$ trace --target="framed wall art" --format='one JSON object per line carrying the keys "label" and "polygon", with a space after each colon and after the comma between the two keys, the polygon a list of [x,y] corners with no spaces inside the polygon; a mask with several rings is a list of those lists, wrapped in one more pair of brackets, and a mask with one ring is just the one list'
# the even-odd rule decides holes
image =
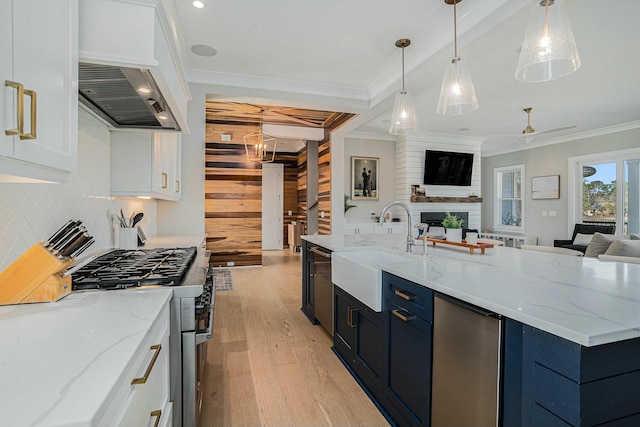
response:
{"label": "framed wall art", "polygon": [[532,200],[541,199],[559,199],[559,183],[560,175],[551,175],[553,176],[532,177],[531,182],[531,196]]}
{"label": "framed wall art", "polygon": [[379,158],[375,157],[361,157],[351,156],[351,200],[379,200]]}

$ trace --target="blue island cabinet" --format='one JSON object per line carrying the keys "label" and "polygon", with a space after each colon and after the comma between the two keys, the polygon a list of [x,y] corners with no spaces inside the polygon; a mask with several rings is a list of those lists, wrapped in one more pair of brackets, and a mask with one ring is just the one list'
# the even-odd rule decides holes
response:
{"label": "blue island cabinet", "polygon": [[433,292],[429,289],[393,275],[383,272],[383,289],[385,300],[383,312],[385,316],[385,348],[387,365],[385,371],[384,382],[385,394],[392,405],[386,409],[399,426],[428,427],[431,423],[431,383],[433,316]]}
{"label": "blue island cabinet", "polygon": [[586,426],[635,427],[640,426],[640,338],[589,347],[585,347],[532,327],[522,325],[522,421],[520,425],[524,427]]}

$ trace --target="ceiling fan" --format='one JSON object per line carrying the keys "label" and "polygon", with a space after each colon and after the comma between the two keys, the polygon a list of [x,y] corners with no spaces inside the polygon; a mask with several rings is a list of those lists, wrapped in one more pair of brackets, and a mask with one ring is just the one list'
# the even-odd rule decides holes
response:
{"label": "ceiling fan", "polygon": [[516,136],[525,139],[526,143],[533,141],[536,136],[570,129],[578,127],[575,125],[569,125],[553,128],[541,130],[535,130],[531,125],[531,111],[534,109],[531,107],[522,109],[527,113],[527,127],[523,130],[521,134],[513,135],[491,135],[494,136]]}

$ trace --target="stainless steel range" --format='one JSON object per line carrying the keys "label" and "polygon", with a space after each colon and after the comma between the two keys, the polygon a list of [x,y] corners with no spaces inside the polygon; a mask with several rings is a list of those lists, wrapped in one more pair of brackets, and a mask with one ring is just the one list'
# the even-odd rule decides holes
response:
{"label": "stainless steel range", "polygon": [[198,427],[200,410],[202,402],[202,389],[201,382],[204,377],[204,367],[206,356],[206,344],[212,337],[214,300],[215,292],[211,268],[207,264],[208,252],[194,247],[186,248],[164,248],[129,250],[114,249],[89,257],[70,269],[72,276],[72,287],[74,291],[121,289],[125,288],[142,289],[163,286],[173,286],[173,295],[171,309],[170,354],[171,376],[171,397],[174,413],[173,426]]}

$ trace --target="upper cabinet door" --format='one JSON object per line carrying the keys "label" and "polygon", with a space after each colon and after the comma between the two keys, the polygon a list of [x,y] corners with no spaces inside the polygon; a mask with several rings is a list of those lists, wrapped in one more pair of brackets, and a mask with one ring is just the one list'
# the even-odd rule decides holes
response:
{"label": "upper cabinet door", "polygon": [[[19,116],[23,117],[23,130],[20,135],[10,137],[12,144],[3,139],[2,155],[21,161],[25,170],[19,170],[20,162],[8,172],[25,178],[48,179],[55,181],[66,180],[66,173],[76,170],[77,162],[77,18],[78,7],[77,0],[50,0],[46,1],[30,0],[0,0],[2,4],[3,39],[0,43],[3,61],[1,70],[3,80],[9,80],[21,85],[23,92],[21,100],[18,96],[18,89],[5,86],[3,90],[3,130],[14,127]],[[12,30],[10,47],[4,38],[5,21],[11,19],[9,26]],[[1,168],[6,164],[0,164],[0,173],[8,173]],[[13,62],[4,60],[13,57]],[[10,48],[9,55],[4,53]],[[10,12],[4,14],[7,7]]]}

